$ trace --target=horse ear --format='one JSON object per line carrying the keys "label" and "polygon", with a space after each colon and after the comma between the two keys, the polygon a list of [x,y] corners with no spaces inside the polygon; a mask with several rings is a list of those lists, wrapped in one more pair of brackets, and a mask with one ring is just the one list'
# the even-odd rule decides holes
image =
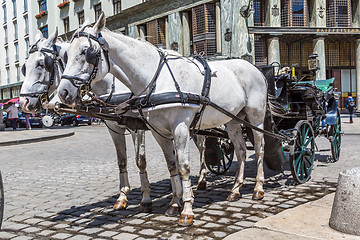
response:
{"label": "horse ear", "polygon": [[97,33],[101,32],[104,28],[106,23],[106,18],[104,13],[103,10],[99,18],[95,24],[94,27],[95,32]]}
{"label": "horse ear", "polygon": [[58,27],[56,27],[56,28],[52,35],[48,38],[47,42],[51,45],[54,45],[56,43],[58,35]]}
{"label": "horse ear", "polygon": [[36,41],[37,41],[43,38],[43,35],[41,31],[39,30],[38,29],[35,37]]}

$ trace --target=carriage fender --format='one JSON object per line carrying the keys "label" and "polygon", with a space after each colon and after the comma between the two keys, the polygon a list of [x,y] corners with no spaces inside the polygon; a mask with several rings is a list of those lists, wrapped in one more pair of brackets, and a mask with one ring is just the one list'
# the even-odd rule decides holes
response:
{"label": "carriage fender", "polygon": [[328,103],[326,117],[326,124],[329,125],[335,125],[336,123],[337,116],[338,112],[337,110],[338,104],[338,100],[334,99],[336,98],[332,98],[328,100]]}

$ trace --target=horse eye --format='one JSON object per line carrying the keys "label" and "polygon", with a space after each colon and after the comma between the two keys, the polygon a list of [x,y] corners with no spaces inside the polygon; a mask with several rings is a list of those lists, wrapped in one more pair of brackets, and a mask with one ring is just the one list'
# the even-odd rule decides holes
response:
{"label": "horse eye", "polygon": [[44,67],[44,61],[42,60],[41,59],[38,63],[38,67]]}

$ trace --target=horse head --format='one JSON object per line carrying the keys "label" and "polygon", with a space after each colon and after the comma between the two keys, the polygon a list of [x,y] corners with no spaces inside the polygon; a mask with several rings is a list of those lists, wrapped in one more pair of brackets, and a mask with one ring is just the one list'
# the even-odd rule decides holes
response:
{"label": "horse head", "polygon": [[58,87],[54,84],[54,80],[56,77],[56,66],[55,62],[57,62],[60,50],[60,47],[55,45],[58,35],[57,28],[52,35],[47,39],[43,37],[41,32],[39,31],[36,37],[36,43],[32,45],[29,51],[29,56],[26,62],[22,67],[22,73],[25,77],[20,93],[20,105],[25,112],[30,112],[34,113],[40,111],[42,102],[48,99],[48,95]]}
{"label": "horse head", "polygon": [[104,78],[106,74],[110,72],[110,65],[109,58],[107,54],[107,44],[100,32],[105,28],[105,16],[103,12],[93,27],[90,27],[87,20],[74,34],[69,47],[66,52],[67,56],[67,65],[61,78],[60,84],[58,88],[58,95],[61,101],[66,104],[73,107],[91,90],[90,85]]}

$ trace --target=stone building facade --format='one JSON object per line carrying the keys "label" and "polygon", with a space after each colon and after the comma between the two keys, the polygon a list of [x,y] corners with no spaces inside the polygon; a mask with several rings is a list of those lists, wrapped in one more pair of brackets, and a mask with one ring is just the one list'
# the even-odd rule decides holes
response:
{"label": "stone building facade", "polygon": [[[298,75],[308,73],[307,61],[310,54],[317,52],[321,69],[317,73],[317,79],[324,79],[335,77],[334,85],[341,94],[340,106],[344,106],[344,100],[350,91],[355,98],[360,92],[360,4],[358,0],[186,0],[172,1],[168,0],[73,0],[61,8],[58,5],[65,1],[48,1],[48,15],[37,20],[37,28],[46,29],[51,33],[57,25],[60,34],[65,38],[69,39],[73,31],[87,18],[93,23],[101,10],[107,15],[107,26],[110,30],[123,33],[135,38],[143,38],[157,46],[176,50],[185,55],[203,52],[205,56],[213,58],[243,58],[257,65],[278,63],[282,66],[296,65]],[[356,101],[360,106],[360,98]]]}

